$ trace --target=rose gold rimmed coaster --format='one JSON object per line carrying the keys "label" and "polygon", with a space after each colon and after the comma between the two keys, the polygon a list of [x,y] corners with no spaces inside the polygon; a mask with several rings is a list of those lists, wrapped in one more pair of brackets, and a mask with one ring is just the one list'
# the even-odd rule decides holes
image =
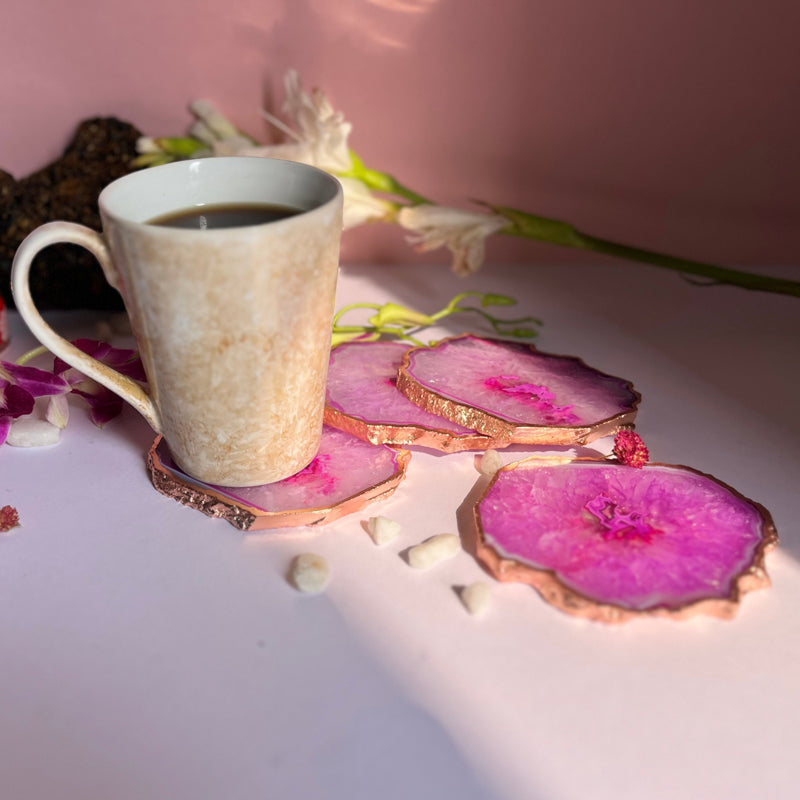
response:
{"label": "rose gold rimmed coaster", "polygon": [[404,355],[409,349],[409,345],[392,341],[350,342],[339,345],[332,351],[328,371],[325,420],[327,424],[375,444],[424,447],[444,452],[455,452],[503,447],[507,442],[482,434],[424,410],[410,401],[396,389],[397,373]]}
{"label": "rose gold rimmed coaster", "polygon": [[404,357],[397,379],[397,389],[421,408],[508,444],[560,445],[583,444],[611,434],[633,423],[640,397],[630,382],[596,370],[576,357],[555,355],[541,352],[529,344],[482,338],[469,334],[442,340],[432,347],[412,348]]}
{"label": "rose gold rimmed coaster", "polygon": [[622,622],[641,615],[683,618],[700,613],[725,618],[732,618],[744,593],[769,585],[764,556],[779,540],[769,512],[715,478],[684,466],[649,464],[640,469],[603,460],[533,457],[501,468],[474,507],[477,536],[475,548],[477,557],[497,579],[532,584],[547,602],[572,615],[610,623]]}
{"label": "rose gold rimmed coaster", "polygon": [[285,480],[260,486],[239,488],[215,486],[196,481],[181,470],[172,460],[166,442],[159,436],[149,451],[147,464],[153,484],[158,491],[209,516],[223,518],[240,530],[251,531],[323,524],[360,510],[369,503],[390,496],[404,477],[410,457],[408,451],[372,445],[344,432],[325,427],[318,455],[304,470]]}

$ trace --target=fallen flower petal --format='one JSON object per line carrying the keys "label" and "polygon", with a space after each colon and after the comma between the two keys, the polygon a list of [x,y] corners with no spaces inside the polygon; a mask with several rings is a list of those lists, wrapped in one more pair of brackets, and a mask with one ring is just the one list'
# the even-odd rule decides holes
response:
{"label": "fallen flower petal", "polygon": [[[84,399],[90,407],[90,418],[95,425],[101,427],[122,412],[123,402],[120,397],[69,365],[60,358],[54,360],[54,373],[64,379],[74,394]],[[86,339],[77,339],[72,343],[80,350],[131,379],[144,382],[146,377],[142,363],[135,350],[116,348],[107,343]]]}
{"label": "fallen flower petal", "polygon": [[32,412],[34,405],[34,396],[27,390],[15,384],[0,378],[0,418],[16,418],[23,416]]}
{"label": "fallen flower petal", "polygon": [[[0,361],[0,385],[4,382],[8,384],[16,385],[24,390],[34,398],[65,393],[69,391],[69,384],[57,374],[31,366],[17,364],[5,361]],[[2,405],[0,400],[0,410]]]}
{"label": "fallen flower petal", "polygon": [[69,391],[69,385],[61,378],[49,372],[32,367],[20,365],[0,360],[0,446],[7,440],[12,420],[29,414],[33,411],[36,397],[61,394]]}
{"label": "fallen flower petal", "polygon": [[58,395],[49,398],[45,414],[45,419],[53,425],[61,429],[65,429],[69,419],[69,406],[66,395]]}

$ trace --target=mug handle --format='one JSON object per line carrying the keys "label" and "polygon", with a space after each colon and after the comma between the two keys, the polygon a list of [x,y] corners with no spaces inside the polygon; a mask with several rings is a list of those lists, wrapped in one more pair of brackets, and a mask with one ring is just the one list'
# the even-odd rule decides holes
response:
{"label": "mug handle", "polygon": [[53,353],[68,364],[99,383],[121,397],[141,413],[157,433],[162,433],[159,414],[151,397],[134,381],[83,352],[55,332],[44,320],[33,302],[29,285],[29,272],[33,259],[41,249],[56,243],[69,243],[83,246],[97,258],[110,285],[118,290],[118,278],[109,250],[102,236],[97,232],[82,225],[62,221],[46,223],[29,234],[20,245],[14,257],[11,276],[12,291],[17,309],[34,336]]}

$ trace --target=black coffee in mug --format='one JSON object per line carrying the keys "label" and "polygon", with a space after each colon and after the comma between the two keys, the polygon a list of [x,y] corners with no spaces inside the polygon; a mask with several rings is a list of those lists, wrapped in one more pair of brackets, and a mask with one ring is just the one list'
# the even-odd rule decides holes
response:
{"label": "black coffee in mug", "polygon": [[265,204],[226,204],[198,206],[171,212],[149,220],[148,224],[165,227],[198,230],[204,230],[239,227],[257,225],[281,220],[303,212],[302,210],[285,206],[263,203]]}

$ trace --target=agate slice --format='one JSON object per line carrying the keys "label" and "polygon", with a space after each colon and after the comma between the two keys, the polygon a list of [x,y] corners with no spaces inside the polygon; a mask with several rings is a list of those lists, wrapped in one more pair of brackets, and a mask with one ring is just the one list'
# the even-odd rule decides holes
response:
{"label": "agate slice", "polygon": [[184,473],[172,460],[166,442],[160,437],[156,439],[148,454],[148,467],[153,484],[158,491],[208,515],[225,519],[240,530],[249,531],[323,524],[360,510],[372,501],[389,496],[404,478],[410,455],[407,451],[372,445],[344,432],[325,427],[317,456],[308,466],[295,475],[275,483],[243,488],[222,487],[199,482]]}
{"label": "agate slice", "polygon": [[531,345],[465,335],[443,340],[433,347],[414,348],[407,353],[398,374],[397,389],[413,402],[426,410],[495,438],[514,444],[557,445],[583,444],[611,434],[632,423],[640,397],[628,381],[608,375],[588,366],[579,358],[542,353]]}
{"label": "agate slice", "polygon": [[398,392],[396,386],[398,369],[409,346],[399,342],[377,342],[352,342],[341,344],[332,351],[329,366],[325,414],[326,424],[350,433],[374,444],[415,445],[447,452],[456,452],[466,450],[482,450],[504,446],[502,442],[424,410]]}
{"label": "agate slice", "polygon": [[569,614],[606,622],[622,622],[638,615],[685,617],[699,612],[725,618],[734,616],[743,593],[770,585],[764,565],[765,553],[777,543],[777,534],[768,511],[714,478],[683,466],[651,464],[638,468],[596,460],[533,457],[500,469],[474,508],[477,528],[476,555],[499,580],[525,582],[536,588],[545,600]]}

